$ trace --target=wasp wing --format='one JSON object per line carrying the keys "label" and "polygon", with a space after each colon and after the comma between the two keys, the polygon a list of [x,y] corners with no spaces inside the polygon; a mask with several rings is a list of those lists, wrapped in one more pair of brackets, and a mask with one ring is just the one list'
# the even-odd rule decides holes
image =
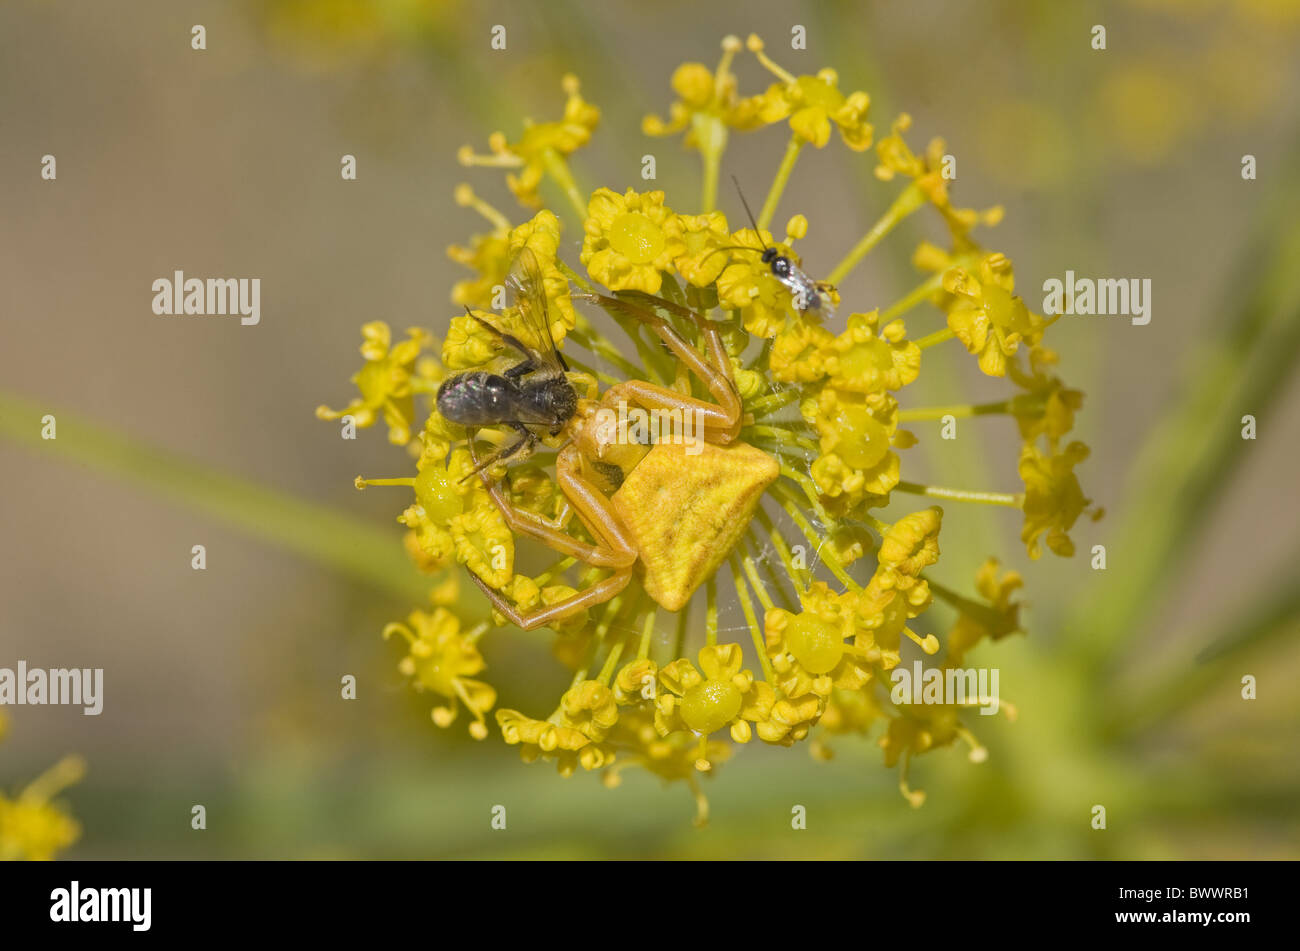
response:
{"label": "wasp wing", "polygon": [[532,339],[526,342],[535,350],[532,355],[539,367],[565,373],[568,368],[555,345],[550,326],[548,299],[545,292],[541,268],[535,254],[531,249],[525,247],[520,249],[511,266],[505,282],[511,291],[523,325]]}

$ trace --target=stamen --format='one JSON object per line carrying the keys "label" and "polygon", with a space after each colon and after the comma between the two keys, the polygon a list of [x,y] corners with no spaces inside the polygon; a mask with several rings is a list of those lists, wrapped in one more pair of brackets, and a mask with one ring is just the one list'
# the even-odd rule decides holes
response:
{"label": "stamen", "polygon": [[932,633],[927,635],[923,638],[909,628],[905,627],[903,632],[928,655],[934,655],[939,651],[940,644],[936,636]]}
{"label": "stamen", "polygon": [[454,201],[463,207],[471,207],[489,222],[497,232],[509,232],[512,227],[507,217],[476,194],[470,185],[463,183],[456,186],[454,193]]}
{"label": "stamen", "polygon": [[485,155],[474,152],[471,146],[465,145],[458,150],[457,157],[459,164],[466,167],[481,167],[514,168],[520,167],[525,164],[522,158],[509,152],[500,152],[489,155]]}
{"label": "stamen", "polygon": [[766,55],[763,42],[756,34],[751,33],[747,38],[746,45],[749,51],[754,54],[761,64],[785,83],[789,85],[797,84],[796,77],[783,69]]}
{"label": "stamen", "polygon": [[414,487],[415,481],[415,477],[401,477],[378,479],[366,479],[359,475],[354,481],[354,484],[358,490],[363,490],[369,486],[397,486]]}
{"label": "stamen", "polygon": [[924,803],[927,794],[922,790],[912,790],[909,785],[908,778],[910,768],[911,752],[904,753],[900,774],[899,788],[902,794],[913,808],[920,808]]}
{"label": "stamen", "polygon": [[381,637],[386,641],[392,633],[399,633],[411,644],[415,644],[416,638],[407,626],[398,622],[393,622],[386,625],[381,632]]}
{"label": "stamen", "polygon": [[981,763],[986,761],[988,757],[988,752],[987,748],[981,745],[973,734],[965,726],[959,726],[954,729],[956,734],[971,747],[968,756],[971,763]]}

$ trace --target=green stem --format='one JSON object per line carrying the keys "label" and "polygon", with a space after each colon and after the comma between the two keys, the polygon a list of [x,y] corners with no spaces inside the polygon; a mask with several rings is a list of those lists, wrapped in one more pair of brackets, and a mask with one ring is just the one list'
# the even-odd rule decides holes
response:
{"label": "green stem", "polygon": [[923,350],[955,338],[955,332],[949,328],[944,328],[919,339],[915,342],[919,349]]}
{"label": "green stem", "polygon": [[1015,494],[965,490],[923,485],[900,480],[896,487],[900,491],[934,498],[992,505],[999,505],[1017,508],[1022,507],[1024,500],[1023,494]]}
{"label": "green stem", "polygon": [[1011,400],[1005,400],[981,404],[972,404],[928,407],[909,410],[900,410],[898,417],[899,423],[941,419],[945,416],[964,418],[985,415],[1007,414],[1012,411]]}
{"label": "green stem", "polygon": [[543,164],[551,178],[560,186],[576,213],[578,222],[584,222],[587,216],[587,203],[578,187],[565,158],[553,149],[547,147],[542,153]]}
{"label": "green stem", "polygon": [[898,196],[885,213],[833,270],[826,280],[832,284],[839,284],[869,252],[902,221],[925,202],[925,194],[914,181]]}
{"label": "green stem", "polygon": [[804,145],[804,140],[797,135],[793,135],[788,143],[780,165],[757,220],[757,225],[760,230],[768,229],[787,183]]}
{"label": "green stem", "polygon": [[[170,451],[147,445],[71,413],[0,392],[0,435],[45,457],[78,464],[127,481],[141,490],[152,492],[231,525],[255,537],[407,600],[427,599],[430,580],[418,573],[403,551],[400,533],[278,490],[260,486],[233,475],[222,473]],[[47,414],[56,417],[56,439],[41,439],[41,418]],[[324,427],[321,439],[338,438],[332,430]]]}

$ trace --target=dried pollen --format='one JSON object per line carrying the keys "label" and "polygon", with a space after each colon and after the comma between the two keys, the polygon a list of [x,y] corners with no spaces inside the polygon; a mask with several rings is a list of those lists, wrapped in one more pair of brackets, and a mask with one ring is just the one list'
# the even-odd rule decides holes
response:
{"label": "dried pollen", "polygon": [[770,456],[749,444],[735,443],[725,447],[704,443],[691,446],[679,443],[658,443],[631,472],[611,500],[617,514],[630,533],[644,565],[644,589],[661,607],[676,612],[687,604],[696,588],[717,569],[747,528],[763,493],[779,476],[779,464]]}

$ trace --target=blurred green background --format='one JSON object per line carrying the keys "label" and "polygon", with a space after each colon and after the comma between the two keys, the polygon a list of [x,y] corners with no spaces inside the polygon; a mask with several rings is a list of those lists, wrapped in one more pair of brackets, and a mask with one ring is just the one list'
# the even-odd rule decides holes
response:
{"label": "blurred green background", "polygon": [[[1300,389],[1292,375],[1300,339],[1300,2],[934,3],[477,3],[416,0],[86,4],[12,0],[0,7],[0,472],[0,665],[105,667],[105,714],[93,719],[70,707],[16,707],[0,757],[0,785],[11,792],[66,751],[85,755],[90,774],[65,797],[85,828],[71,858],[501,857],[1144,858],[1300,857],[1297,602],[1300,597]],[[642,115],[667,111],[671,71],[683,60],[714,64],[722,35],[760,32],[777,60],[799,73],[835,66],[843,88],[869,91],[878,139],[899,110],[914,115],[913,144],[941,134],[959,160],[958,204],[1007,207],[1006,221],[982,240],[1010,256],[1031,307],[1044,279],[1065,273],[1152,279],[1152,322],[1064,320],[1049,335],[1067,382],[1088,394],[1076,428],[1094,453],[1079,475],[1108,517],[1077,527],[1075,559],[1027,560],[1015,512],[948,505],[936,578],[964,591],[987,553],[1025,572],[1028,634],[979,649],[1021,717],[974,719],[991,759],[973,766],[956,747],[917,759],[912,780],[930,794],[923,809],[909,808],[873,742],[840,740],[832,763],[751,743],[706,783],[714,820],[697,831],[688,794],[631,770],[619,790],[519,761],[515,749],[434,728],[377,632],[419,602],[393,520],[405,496],[353,490],[353,476],[405,473],[408,461],[376,431],[346,443],[312,409],[346,401],[362,321],[445,330],[450,286],[465,274],[444,253],[482,226],[451,194],[461,180],[519,219],[500,176],[457,166],[456,147],[561,111],[560,75],[572,70],[604,116],[595,140],[574,162],[586,187],[638,185],[641,155],[656,154],[660,186],[688,210],[697,192],[697,156],[639,133]],[[804,260],[836,261],[885,207],[873,159],[835,147],[804,153],[777,220],[801,210],[812,224]],[[912,480],[1016,490],[1014,425],[983,419],[977,437],[935,448],[934,433],[904,460]],[[262,278],[262,323],[159,319],[150,312],[151,281],[175,270]],[[540,636],[492,635],[483,648],[503,705],[538,712],[568,681]],[[908,223],[841,287],[846,309],[885,306],[917,283],[908,259],[926,228]],[[964,353],[933,349],[905,407],[998,397]],[[734,138],[723,171],[767,183],[786,140],[772,130]],[[742,91],[763,89],[770,78],[742,56]],[[42,414],[59,415],[58,444],[38,440]],[[339,180],[342,154],[358,156],[358,181]],[[808,51],[787,49],[792,24],[807,27]],[[1090,571],[1086,552],[1107,545],[1108,570]],[[489,809],[507,805],[509,831],[491,831]],[[359,678],[358,700],[338,699],[343,674]],[[507,25],[508,50],[489,49],[491,25]],[[208,830],[190,831],[192,804],[207,806]],[[808,807],[808,830],[790,830],[792,804]],[[1259,439],[1238,438],[1244,413],[1258,417]],[[208,570],[190,570],[191,545],[207,546]],[[39,179],[45,153],[58,157],[57,182]],[[1258,181],[1241,180],[1242,155],[1257,156]],[[207,51],[189,48],[194,23],[207,27]],[[1108,829],[1090,828],[1094,803],[1107,805]],[[1258,678],[1258,700],[1240,699],[1244,674]],[[938,328],[942,317],[915,315],[912,333]],[[1095,23],[1107,25],[1108,49],[1089,47]]]}

